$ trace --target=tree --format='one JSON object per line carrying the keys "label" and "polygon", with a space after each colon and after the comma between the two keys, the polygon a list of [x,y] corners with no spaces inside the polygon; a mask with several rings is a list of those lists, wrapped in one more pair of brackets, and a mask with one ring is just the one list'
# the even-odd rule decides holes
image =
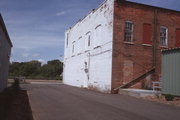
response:
{"label": "tree", "polygon": [[22,76],[32,79],[60,79],[60,76],[63,71],[63,63],[61,61],[57,60],[48,61],[48,63],[44,65],[40,65],[42,64],[38,61],[35,60],[28,62],[14,62],[10,64],[9,76],[14,77]]}

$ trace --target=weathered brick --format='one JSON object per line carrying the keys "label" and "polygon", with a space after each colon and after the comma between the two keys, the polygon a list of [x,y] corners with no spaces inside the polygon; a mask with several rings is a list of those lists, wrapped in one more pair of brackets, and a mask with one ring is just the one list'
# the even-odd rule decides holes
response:
{"label": "weathered brick", "polygon": [[[132,87],[139,88],[150,88],[152,84],[152,81],[159,81],[161,74],[161,50],[164,49],[171,48],[175,47],[176,41],[176,36],[175,32],[177,28],[180,28],[180,12],[161,8],[130,2],[119,2],[115,1],[114,10],[114,15],[113,46],[113,50],[112,83],[112,89],[129,82],[141,75],[153,67],[155,67],[155,73],[149,76],[148,76],[137,85]],[[133,44],[124,43],[124,29],[125,21],[132,21],[134,25]],[[148,46],[142,45],[143,39],[143,23],[148,23],[152,25],[152,46]],[[160,26],[166,26],[168,29],[168,47],[166,48],[160,47],[159,42],[160,44]],[[155,46],[156,50],[155,54],[156,58],[155,63],[153,57],[153,46]],[[154,44],[155,37],[157,41],[157,44]],[[155,18],[155,11],[157,11],[157,15]],[[156,25],[154,21],[157,16]]]}

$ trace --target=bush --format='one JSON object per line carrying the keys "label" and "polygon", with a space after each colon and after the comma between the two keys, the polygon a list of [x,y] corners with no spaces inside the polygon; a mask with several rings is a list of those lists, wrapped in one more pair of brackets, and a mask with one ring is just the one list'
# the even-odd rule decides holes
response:
{"label": "bush", "polygon": [[166,94],[165,97],[166,100],[169,101],[173,101],[174,97],[174,96],[170,94]]}

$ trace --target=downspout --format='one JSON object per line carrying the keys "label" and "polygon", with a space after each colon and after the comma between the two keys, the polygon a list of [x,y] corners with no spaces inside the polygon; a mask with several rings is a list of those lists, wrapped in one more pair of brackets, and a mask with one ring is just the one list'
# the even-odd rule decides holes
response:
{"label": "downspout", "polygon": [[[157,17],[158,11],[156,8],[154,11],[154,28],[153,32],[154,30],[153,35],[153,58],[152,62],[153,64],[152,68],[156,68],[156,63],[157,55],[156,57],[157,50],[156,46],[157,48],[157,24],[158,20]],[[152,78],[155,79],[155,76]]]}
{"label": "downspout", "polygon": [[88,53],[88,58],[89,56],[88,61],[88,75],[87,73],[88,81],[89,81],[90,76],[89,71],[90,73],[90,59],[91,55],[92,54]]}

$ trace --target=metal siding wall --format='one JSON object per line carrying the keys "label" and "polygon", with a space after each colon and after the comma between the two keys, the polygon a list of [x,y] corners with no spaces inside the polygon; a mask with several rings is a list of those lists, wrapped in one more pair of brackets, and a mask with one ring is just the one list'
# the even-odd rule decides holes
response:
{"label": "metal siding wall", "polygon": [[0,46],[0,91],[4,90],[3,89],[7,87],[8,74],[9,68],[9,60],[8,55],[12,54],[11,53],[11,45],[10,47],[8,40],[6,39],[8,39],[5,34],[2,28],[1,23],[0,26],[1,37],[2,37],[0,40],[1,45]]}
{"label": "metal siding wall", "polygon": [[180,68],[180,49],[178,49],[174,50],[164,51],[162,55],[162,93],[165,94],[170,94],[180,96],[180,72],[179,74]]}

